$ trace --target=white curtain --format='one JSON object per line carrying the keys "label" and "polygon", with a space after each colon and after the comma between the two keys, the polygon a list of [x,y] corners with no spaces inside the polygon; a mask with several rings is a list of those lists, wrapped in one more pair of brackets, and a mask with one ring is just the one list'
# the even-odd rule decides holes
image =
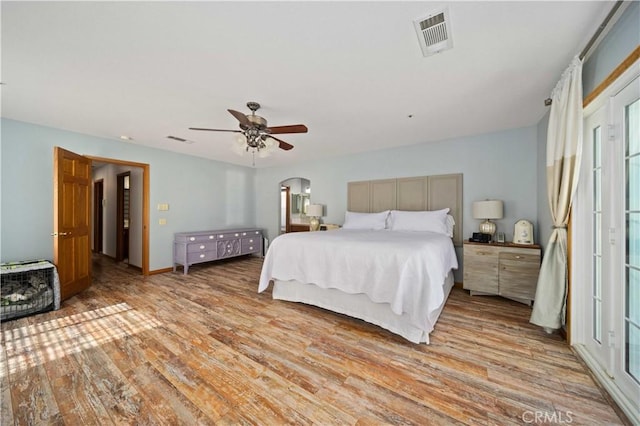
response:
{"label": "white curtain", "polygon": [[583,122],[582,73],[582,61],[576,56],[557,84],[552,93],[552,103],[549,120],[546,151],[547,194],[554,228],[546,247],[538,281],[534,306],[530,322],[545,328],[549,332],[562,326],[564,322],[567,288],[567,229],[572,201],[578,182],[582,150]]}

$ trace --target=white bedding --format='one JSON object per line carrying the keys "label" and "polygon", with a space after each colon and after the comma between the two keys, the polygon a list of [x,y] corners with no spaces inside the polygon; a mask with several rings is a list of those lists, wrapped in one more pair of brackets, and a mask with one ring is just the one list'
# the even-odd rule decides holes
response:
{"label": "white bedding", "polygon": [[336,289],[349,294],[365,294],[373,303],[387,303],[394,314],[404,316],[410,324],[421,329],[432,329],[432,313],[439,310],[445,302],[448,292],[444,285],[445,280],[451,269],[457,269],[458,265],[452,240],[448,236],[430,232],[404,232],[385,230],[373,231],[344,229],[322,232],[289,233],[279,236],[273,240],[265,257],[258,290],[262,292],[267,288],[271,280],[290,281],[313,284],[323,289]]}

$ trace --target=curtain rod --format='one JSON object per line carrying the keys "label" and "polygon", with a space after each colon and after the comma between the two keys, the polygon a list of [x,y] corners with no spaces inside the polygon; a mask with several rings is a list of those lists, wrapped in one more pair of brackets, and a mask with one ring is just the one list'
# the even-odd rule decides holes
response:
{"label": "curtain rod", "polygon": [[[614,5],[603,21],[597,29],[580,54],[578,59],[582,60],[585,58],[589,51],[595,43],[607,26],[615,14],[625,1],[621,0],[618,0]],[[544,102],[544,106],[549,106],[553,103],[551,98],[547,98]]]}

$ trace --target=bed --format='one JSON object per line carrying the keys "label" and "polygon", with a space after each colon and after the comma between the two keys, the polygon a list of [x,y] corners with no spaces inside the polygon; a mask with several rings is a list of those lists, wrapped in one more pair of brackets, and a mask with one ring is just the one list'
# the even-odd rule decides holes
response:
{"label": "bed", "polygon": [[453,284],[452,270],[458,267],[455,251],[450,237],[432,232],[408,232],[385,230],[340,229],[332,231],[284,234],[274,239],[265,257],[258,292],[265,291],[273,279],[274,284],[272,295],[274,299],[305,303],[357,318],[382,327],[415,343],[429,343],[429,334],[433,329]]}

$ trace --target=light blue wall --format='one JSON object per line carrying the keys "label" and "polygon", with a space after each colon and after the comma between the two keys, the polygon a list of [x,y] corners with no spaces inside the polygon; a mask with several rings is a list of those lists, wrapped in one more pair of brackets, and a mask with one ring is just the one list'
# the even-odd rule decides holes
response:
{"label": "light blue wall", "polygon": [[640,2],[633,0],[622,15],[593,52],[589,55],[588,59],[583,65],[583,92],[584,96],[590,94],[640,43]]}
{"label": "light blue wall", "polygon": [[[172,266],[172,245],[174,232],[202,230],[228,226],[253,226],[255,218],[254,189],[254,169],[153,149],[115,140],[105,139],[6,119],[2,119],[0,151],[1,149],[1,253],[2,262],[38,258],[52,259],[52,240],[50,234],[53,228],[53,147],[57,146],[81,154],[150,164],[150,271]],[[169,203],[170,210],[162,213],[155,208],[160,203]],[[157,223],[160,218],[168,219],[163,227]]]}
{"label": "light blue wall", "polygon": [[[512,239],[514,223],[520,219],[527,219],[537,224],[537,143],[536,126],[494,133],[352,155],[337,158],[313,161],[285,167],[258,169],[256,176],[256,202],[260,209],[257,215],[257,225],[267,230],[270,239],[278,235],[279,195],[279,183],[289,178],[301,176],[311,180],[311,202],[325,205],[324,223],[343,223],[347,199],[347,183],[353,181],[457,173],[463,173],[463,235],[467,238],[478,229],[479,222],[471,217],[471,202],[490,198],[503,200],[505,217],[497,222],[498,230],[505,232],[507,239]],[[455,279],[462,280],[459,272]],[[459,251],[459,259],[462,264],[462,257]]]}

